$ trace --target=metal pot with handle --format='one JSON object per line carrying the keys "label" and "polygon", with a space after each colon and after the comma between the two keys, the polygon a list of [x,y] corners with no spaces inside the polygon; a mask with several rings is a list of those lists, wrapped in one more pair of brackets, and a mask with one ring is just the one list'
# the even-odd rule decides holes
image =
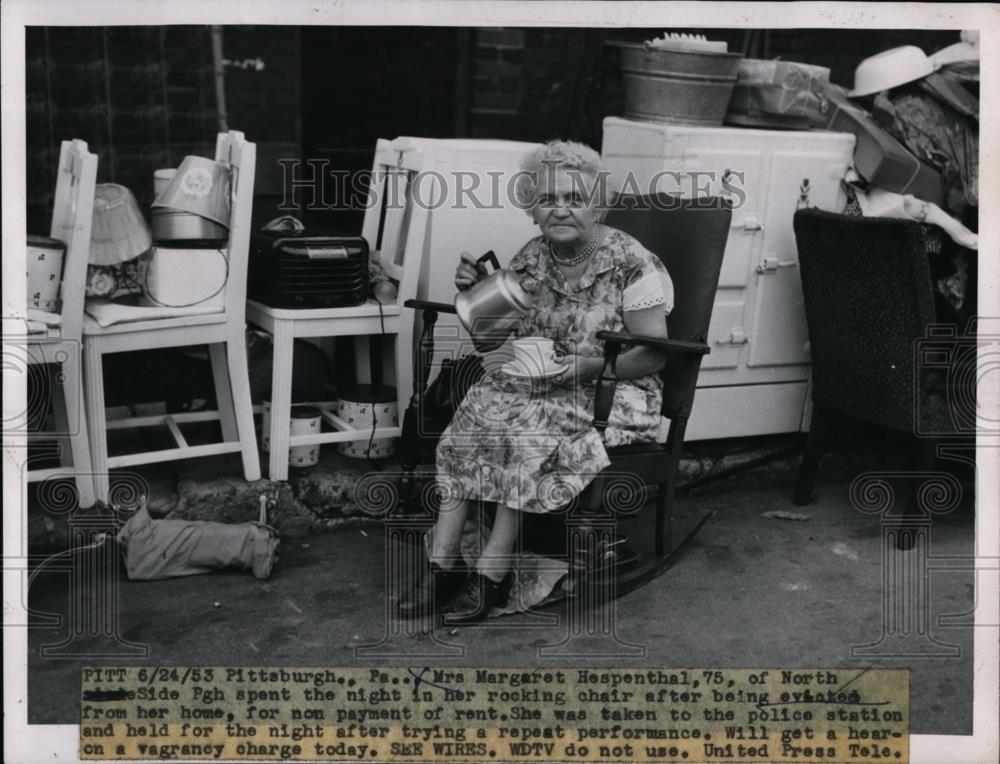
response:
{"label": "metal pot with handle", "polygon": [[455,299],[456,313],[462,325],[470,335],[477,350],[484,352],[501,346],[519,324],[534,302],[534,295],[522,286],[520,278],[513,271],[502,269],[492,249],[477,260],[480,271],[485,274],[487,261],[495,270],[465,291],[459,293]]}

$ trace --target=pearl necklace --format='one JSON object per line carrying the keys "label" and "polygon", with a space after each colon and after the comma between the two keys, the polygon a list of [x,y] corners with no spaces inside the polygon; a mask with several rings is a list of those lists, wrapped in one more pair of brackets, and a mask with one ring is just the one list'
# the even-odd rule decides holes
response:
{"label": "pearl necklace", "polygon": [[595,225],[591,238],[578,254],[565,258],[560,256],[551,242],[548,243],[550,253],[553,259],[560,265],[568,267],[578,265],[591,256],[598,246],[600,235],[599,228]]}

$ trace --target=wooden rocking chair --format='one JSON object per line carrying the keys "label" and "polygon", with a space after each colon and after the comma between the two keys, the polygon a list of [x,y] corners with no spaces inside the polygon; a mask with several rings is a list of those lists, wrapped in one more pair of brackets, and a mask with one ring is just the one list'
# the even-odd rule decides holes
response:
{"label": "wooden rocking chair", "polygon": [[[613,567],[614,596],[622,595],[661,575],[670,565],[681,547],[699,531],[711,515],[697,519],[677,545],[672,534],[677,471],[687,423],[692,409],[702,357],[710,352],[707,337],[732,214],[727,201],[718,198],[682,199],[666,195],[625,199],[608,215],[607,224],[628,233],[661,258],[671,276],[677,296],[676,305],[667,319],[669,340],[614,332],[599,332],[597,336],[605,342],[604,364],[595,399],[594,427],[604,433],[614,397],[616,359],[623,348],[640,344],[665,351],[668,360],[660,374],[664,384],[661,414],[670,421],[666,442],[631,445],[608,449],[611,464],[567,510],[544,516],[536,526],[530,518],[522,528],[522,537],[539,536],[558,541],[543,551],[549,556],[568,556],[573,570],[586,575]],[[422,311],[422,328],[416,363],[416,388],[404,417],[400,454],[404,475],[399,486],[402,512],[415,509],[413,476],[426,445],[421,443],[420,417],[433,349],[433,332],[438,313],[454,313],[453,305],[410,299],[404,305]],[[623,474],[630,489],[642,491],[641,505],[650,486],[656,490],[651,552],[623,555],[624,539],[616,532],[618,507],[638,508],[633,498],[615,501],[614,494],[621,491]],[[564,525],[564,533],[552,533],[551,522]],[[533,548],[530,537],[524,545]]]}

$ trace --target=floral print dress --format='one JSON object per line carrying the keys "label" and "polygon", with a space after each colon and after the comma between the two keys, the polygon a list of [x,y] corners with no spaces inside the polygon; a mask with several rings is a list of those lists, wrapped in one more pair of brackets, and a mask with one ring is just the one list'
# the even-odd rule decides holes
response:
{"label": "floral print dress", "polygon": [[[605,448],[643,441],[654,441],[659,431],[662,382],[657,374],[617,383],[613,407],[603,439],[592,425],[596,382],[562,386],[511,377],[497,369],[472,387],[439,441],[436,461],[438,482],[452,496],[498,503],[525,512],[548,512],[561,508],[581,492],[610,462]],[[544,237],[530,240],[508,266],[520,276],[533,278],[538,285],[533,306],[516,332],[517,336],[548,336],[570,353],[586,356],[603,357],[603,343],[595,336],[599,330],[625,331],[624,312],[662,304],[667,314],[673,305],[673,288],[662,262],[628,234],[611,228],[576,285],[569,285],[552,259]]]}

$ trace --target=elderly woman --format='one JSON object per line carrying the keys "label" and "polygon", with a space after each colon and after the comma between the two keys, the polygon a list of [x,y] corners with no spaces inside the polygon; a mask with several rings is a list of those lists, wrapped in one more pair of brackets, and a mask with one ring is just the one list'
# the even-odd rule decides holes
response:
{"label": "elderly woman", "polygon": [[[508,267],[522,277],[522,285],[536,293],[533,305],[515,334],[554,339],[560,361],[568,365],[562,374],[545,380],[516,378],[497,370],[471,388],[439,442],[436,461],[437,477],[443,500],[429,543],[429,564],[412,590],[399,603],[400,614],[408,617],[435,607],[444,609],[446,624],[481,622],[492,608],[504,605],[511,584],[510,568],[521,512],[549,512],[564,506],[610,463],[604,447],[655,440],[659,428],[663,355],[657,350],[635,347],[618,356],[615,400],[603,441],[592,425],[596,381],[602,369],[603,344],[595,336],[599,330],[623,331],[666,338],[665,316],[673,306],[673,286],[661,261],[631,236],[601,223],[607,208],[600,190],[608,176],[597,153],[582,144],[553,141],[530,153],[522,167],[522,197],[542,234],[525,243]],[[471,501],[495,502],[495,519],[474,571],[467,572],[461,561],[459,545]],[[459,290],[469,289],[480,277],[473,258],[464,252],[454,280]]]}

